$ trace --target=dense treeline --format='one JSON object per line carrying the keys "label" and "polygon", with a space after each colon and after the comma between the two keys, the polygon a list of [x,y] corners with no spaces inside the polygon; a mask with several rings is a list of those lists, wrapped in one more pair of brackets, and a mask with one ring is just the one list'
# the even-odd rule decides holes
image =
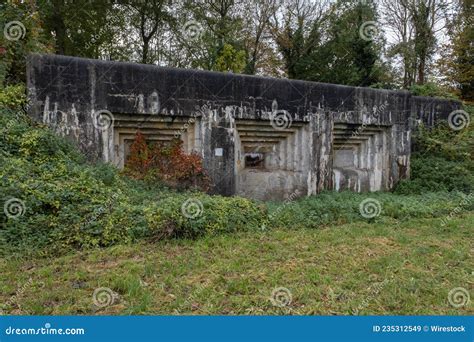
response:
{"label": "dense treeline", "polygon": [[61,0],[11,0],[0,6],[0,20],[3,30],[0,42],[0,82],[4,85],[24,81],[25,55],[29,52],[46,52],[77,56],[190,68],[291,78],[351,85],[397,89],[434,83],[468,101],[473,101],[473,38],[472,11],[469,0],[202,0],[193,1],[153,0],[118,1]]}

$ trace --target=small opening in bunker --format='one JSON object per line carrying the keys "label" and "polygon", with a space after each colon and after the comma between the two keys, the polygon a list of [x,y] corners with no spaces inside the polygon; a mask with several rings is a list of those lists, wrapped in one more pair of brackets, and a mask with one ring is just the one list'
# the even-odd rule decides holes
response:
{"label": "small opening in bunker", "polygon": [[264,160],[264,154],[262,153],[246,153],[245,156],[245,167],[248,168],[252,168],[263,169],[265,165]]}

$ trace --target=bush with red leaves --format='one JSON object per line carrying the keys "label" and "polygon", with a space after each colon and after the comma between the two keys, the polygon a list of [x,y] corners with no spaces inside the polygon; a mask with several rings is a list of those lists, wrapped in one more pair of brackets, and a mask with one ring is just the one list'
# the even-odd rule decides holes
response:
{"label": "bush with red leaves", "polygon": [[186,154],[183,149],[183,142],[179,139],[173,139],[170,143],[156,142],[151,144],[147,142],[143,134],[139,130],[130,148],[130,154],[125,164],[124,173],[133,178],[159,181],[168,186],[179,189],[185,189],[196,188],[204,191],[208,191],[210,187],[210,181],[203,167],[202,158],[196,153]]}

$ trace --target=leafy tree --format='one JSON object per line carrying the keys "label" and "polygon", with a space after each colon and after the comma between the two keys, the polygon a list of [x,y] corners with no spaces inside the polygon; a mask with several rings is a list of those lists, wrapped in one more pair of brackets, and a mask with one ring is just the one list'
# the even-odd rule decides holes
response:
{"label": "leafy tree", "polygon": [[[220,71],[223,65],[223,60],[228,59],[225,55],[232,51],[237,55],[237,61],[244,52],[244,47],[242,35],[242,10],[243,2],[231,0],[203,0],[197,4],[193,1],[188,1],[184,2],[181,12],[178,17],[178,24],[174,31],[177,38],[175,49],[180,55],[184,55],[184,58],[178,58],[178,66]],[[245,65],[237,70],[230,68],[229,70],[233,69],[237,72],[243,71]]]}
{"label": "leafy tree", "polygon": [[247,74],[255,74],[262,70],[269,74],[277,74],[276,70],[280,65],[271,39],[270,20],[275,15],[278,8],[278,0],[259,0],[261,1],[249,2],[243,6],[244,14],[243,18],[244,22],[243,28],[244,46],[246,54],[246,64],[244,72]]}
{"label": "leafy tree", "polygon": [[284,62],[284,68],[289,78],[293,78],[304,79],[308,69],[308,65],[311,61],[311,53],[321,47],[324,28],[328,15],[328,1],[316,2],[312,2],[308,0],[296,0],[292,1],[285,1],[280,8],[280,11],[273,16],[271,30]]}
{"label": "leafy tree", "polygon": [[[387,56],[397,72],[400,79],[399,82],[402,87],[406,89],[410,87],[414,82],[416,69],[415,56],[413,45],[413,30],[408,0],[381,0],[381,6],[383,15],[382,23],[391,33],[393,43],[389,45]],[[400,58],[400,66],[397,68],[397,58]]]}
{"label": "leafy tree", "polygon": [[[325,54],[330,57],[327,64],[320,69],[320,73],[323,75],[324,82],[361,86],[368,86],[379,82],[381,72],[380,65],[381,46],[379,25],[377,23],[377,15],[375,6],[371,2],[364,3],[362,2],[354,3],[341,2],[336,5],[336,10],[332,12],[329,22],[329,37],[328,41],[324,46]],[[314,66],[318,66],[316,58]]]}
{"label": "leafy tree", "polygon": [[456,8],[457,10],[456,14],[449,26],[449,35],[451,40],[445,44],[442,50],[442,57],[438,63],[439,68],[445,77],[448,84],[455,89],[462,99],[472,102],[474,101],[474,47],[472,43],[474,40],[474,28],[473,23],[474,17],[469,0],[458,0]]}
{"label": "leafy tree", "polygon": [[[413,85],[434,82],[432,65],[441,31],[446,31],[446,16],[451,6],[455,16],[449,27],[449,40],[442,52],[444,57],[439,67],[447,82],[467,99],[472,99],[472,15],[468,0],[454,0],[457,5],[453,8],[448,0],[382,0],[375,5],[375,1],[319,0],[211,0],[185,1],[153,0],[146,1],[34,0],[27,1],[10,0],[8,4],[1,4],[0,20],[4,28],[9,21],[21,21],[27,34],[14,42],[0,36],[0,82],[5,84],[25,81],[25,56],[31,52],[50,52],[84,57],[138,62],[158,65],[267,75],[350,85],[392,88],[396,85],[408,89]],[[366,39],[359,32],[368,22],[381,34]],[[391,35],[389,49],[385,55],[385,41],[382,37],[381,27],[387,28],[386,35]]]}
{"label": "leafy tree", "polygon": [[[388,56],[392,58],[400,58],[399,73],[403,88],[408,89],[415,83],[419,84],[423,84],[428,81],[427,76],[431,75],[431,64],[433,60],[441,33],[446,30],[446,16],[447,12],[450,7],[449,1],[445,0],[382,0],[381,6],[383,14],[383,23],[391,34],[393,42],[389,47]],[[396,64],[398,61],[391,59],[392,64]]]}
{"label": "leafy tree", "polygon": [[0,85],[5,86],[9,84],[26,83],[26,77],[25,72],[26,68],[26,57],[29,52],[52,52],[52,40],[47,39],[44,35],[44,25],[37,7],[34,2],[29,2],[13,1],[8,3],[0,4],[0,26],[2,29],[0,36]]}
{"label": "leafy tree", "polygon": [[377,31],[377,27],[373,24],[376,19],[376,10],[374,5],[369,3],[340,1],[328,7],[319,8],[319,15],[314,15],[314,4],[302,1],[300,9],[288,10],[283,26],[276,38],[277,43],[283,56],[289,79],[293,78],[332,83],[362,86],[368,86],[379,82],[381,70],[380,66],[381,42],[377,36],[365,37],[360,34],[360,28],[366,23],[373,25],[371,29]]}
{"label": "leafy tree", "polygon": [[436,44],[436,39],[434,33],[434,26],[432,23],[432,13],[435,9],[436,4],[436,0],[415,0],[410,5],[413,25],[414,27],[414,51],[417,58],[417,63],[416,67],[417,71],[417,84],[425,84],[425,75],[427,64],[434,52]]}
{"label": "leafy tree", "polygon": [[216,61],[214,70],[219,71],[231,71],[235,73],[242,71],[245,65],[245,51],[241,50],[242,51],[236,51],[234,47],[229,44],[225,44],[222,49]]}
{"label": "leafy tree", "polygon": [[113,31],[111,23],[117,25],[112,14],[112,2],[108,1],[97,1],[79,0],[75,1],[65,0],[38,0],[38,6],[44,22],[44,33],[48,39],[54,40],[55,53],[59,54],[93,58],[101,58],[101,46],[114,38]]}
{"label": "leafy tree", "polygon": [[[168,7],[169,0],[149,0],[145,1],[126,1],[125,4],[127,10],[124,14],[130,18],[128,25],[133,28],[140,38],[141,44],[139,48],[140,59],[141,63],[152,63],[160,59],[157,55],[153,56],[150,51],[153,40],[158,35],[163,35],[166,28],[174,19]],[[159,47],[159,43],[154,45],[157,50]]]}

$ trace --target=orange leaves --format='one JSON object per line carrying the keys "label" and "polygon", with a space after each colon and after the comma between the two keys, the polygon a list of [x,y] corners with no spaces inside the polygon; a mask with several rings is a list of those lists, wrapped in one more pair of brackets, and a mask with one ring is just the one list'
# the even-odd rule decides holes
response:
{"label": "orange leaves", "polygon": [[149,178],[160,181],[169,186],[181,189],[193,188],[198,188],[205,191],[209,190],[209,180],[204,170],[201,157],[196,153],[186,154],[183,149],[183,142],[179,139],[175,139],[168,143],[160,142],[148,143],[142,133],[138,130],[135,139],[130,148],[130,154],[125,165],[125,173],[134,178],[140,179]]}

